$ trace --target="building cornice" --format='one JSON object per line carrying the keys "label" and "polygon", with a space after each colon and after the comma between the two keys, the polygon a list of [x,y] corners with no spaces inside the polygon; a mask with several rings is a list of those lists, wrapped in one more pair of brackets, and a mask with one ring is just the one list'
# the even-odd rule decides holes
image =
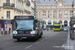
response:
{"label": "building cornice", "polygon": [[73,8],[50,8],[46,9],[48,8],[44,9],[43,8],[41,9],[35,9],[38,10],[65,10],[72,9],[73,11]]}

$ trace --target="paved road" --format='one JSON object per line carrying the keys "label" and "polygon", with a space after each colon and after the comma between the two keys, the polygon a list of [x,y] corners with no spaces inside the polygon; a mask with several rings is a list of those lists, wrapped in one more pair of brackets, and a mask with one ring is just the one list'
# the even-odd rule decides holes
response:
{"label": "paved road", "polygon": [[64,50],[64,48],[57,48],[53,46],[61,46],[66,43],[67,39],[67,32],[62,32],[64,31],[59,32],[55,32],[51,30],[52,31],[45,31],[47,30],[44,31],[43,30],[44,34],[42,38],[37,40],[38,41],[26,40],[22,40],[18,42],[16,40],[12,39],[12,36],[10,35],[4,36],[0,36],[0,50]]}

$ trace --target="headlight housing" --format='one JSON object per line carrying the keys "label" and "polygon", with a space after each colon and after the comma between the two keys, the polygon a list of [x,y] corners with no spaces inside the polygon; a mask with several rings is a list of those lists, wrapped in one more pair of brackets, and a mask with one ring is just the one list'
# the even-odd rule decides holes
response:
{"label": "headlight housing", "polygon": [[75,24],[73,26],[75,29]]}
{"label": "headlight housing", "polygon": [[17,34],[17,31],[13,31],[13,34]]}
{"label": "headlight housing", "polygon": [[36,32],[35,31],[31,31],[30,34],[36,34]]}

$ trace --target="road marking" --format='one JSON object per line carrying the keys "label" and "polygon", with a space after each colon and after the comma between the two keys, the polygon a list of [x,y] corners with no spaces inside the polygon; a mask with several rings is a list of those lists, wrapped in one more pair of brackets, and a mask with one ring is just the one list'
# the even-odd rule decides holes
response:
{"label": "road marking", "polygon": [[69,46],[66,44],[65,44],[61,46],[67,50],[74,49],[74,46]]}
{"label": "road marking", "polygon": [[4,43],[6,44],[13,43],[11,42],[13,41],[9,42]]}
{"label": "road marking", "polygon": [[33,46],[34,45],[31,45],[25,48],[26,49],[27,49]]}
{"label": "road marking", "polygon": [[39,43],[40,42],[37,42],[33,44],[35,44],[35,45]]}
{"label": "road marking", "polygon": [[44,39],[40,40],[42,41],[46,40]]}
{"label": "road marking", "polygon": [[45,40],[47,39],[49,38],[45,38]]}
{"label": "road marking", "polygon": [[67,46],[67,44],[63,44],[62,46],[53,46],[53,48],[63,48],[67,50],[74,49],[74,46]]}

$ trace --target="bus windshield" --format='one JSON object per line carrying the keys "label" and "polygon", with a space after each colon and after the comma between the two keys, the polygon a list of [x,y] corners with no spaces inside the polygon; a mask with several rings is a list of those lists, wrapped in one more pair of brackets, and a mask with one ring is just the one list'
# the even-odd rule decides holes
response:
{"label": "bus windshield", "polygon": [[33,27],[34,23],[33,25],[34,20],[16,20],[17,26],[16,30],[33,30]]}
{"label": "bus windshield", "polygon": [[54,24],[60,24],[60,22],[54,22]]}
{"label": "bus windshield", "polygon": [[60,26],[54,26],[54,28],[60,28]]}

